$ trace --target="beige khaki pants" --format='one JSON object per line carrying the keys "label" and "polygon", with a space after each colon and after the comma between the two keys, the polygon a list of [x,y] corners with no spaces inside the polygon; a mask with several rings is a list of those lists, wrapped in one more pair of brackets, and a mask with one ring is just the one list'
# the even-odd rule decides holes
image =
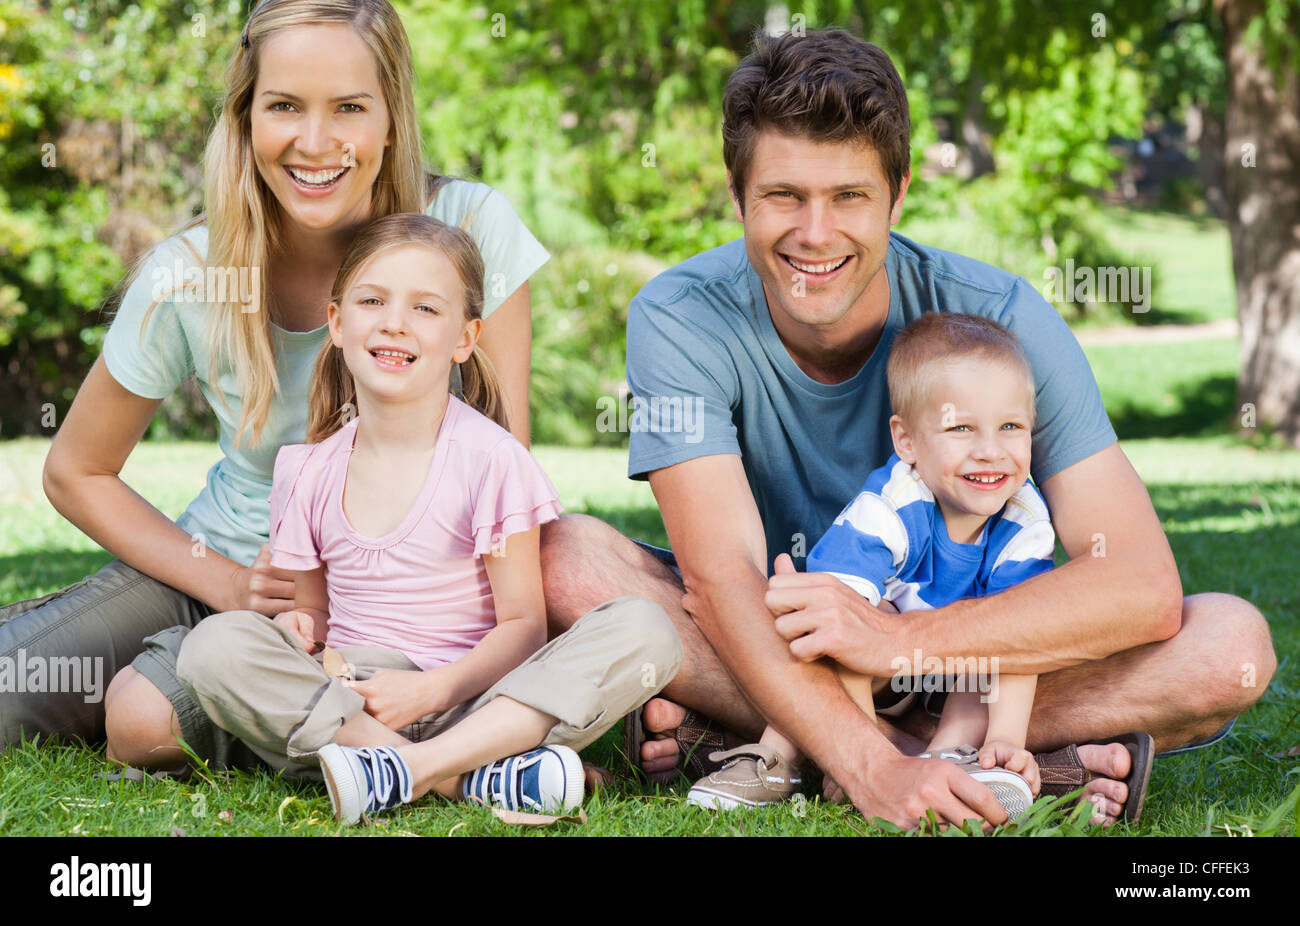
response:
{"label": "beige khaki pants", "polygon": [[[177,660],[177,677],[214,723],[248,746],[261,760],[293,777],[320,777],[314,754],[333,740],[341,726],[364,709],[364,697],[323,670],[320,656],[309,656],[284,628],[255,611],[235,611],[210,616],[187,634]],[[675,629],[662,608],[644,598],[624,597],[598,606],[475,699],[428,716],[397,732],[415,742],[435,737],[502,694],[558,719],[542,744],[563,744],[580,751],[666,686],[681,665],[682,647]],[[357,679],[368,678],[380,669],[419,670],[402,652],[380,646],[343,646],[337,651],[353,666]]]}

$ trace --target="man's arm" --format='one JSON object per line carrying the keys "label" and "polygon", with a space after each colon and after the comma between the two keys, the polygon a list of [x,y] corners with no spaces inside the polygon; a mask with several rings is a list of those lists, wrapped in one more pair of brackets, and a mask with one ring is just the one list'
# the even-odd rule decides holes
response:
{"label": "man's arm", "polygon": [[835,588],[826,576],[787,576],[773,582],[777,603],[805,601],[817,609],[817,615],[803,614],[785,621],[780,630],[801,660],[830,656],[865,674],[889,674],[889,660],[921,650],[925,657],[999,657],[999,671],[1010,674],[1038,675],[1174,636],[1181,625],[1182,590],[1177,568],[1146,489],[1117,442],[1049,478],[1041,485],[1058,536],[1071,561],[992,597],[959,601],[941,609],[909,613],[906,620],[881,624],[881,613],[843,586]]}
{"label": "man's arm", "polygon": [[683,603],[745,695],[769,722],[791,739],[841,785],[864,815],[883,817],[904,826],[912,826],[931,807],[939,818],[958,822],[974,816],[999,821],[1006,816],[989,791],[949,763],[902,758],[866,716],[853,705],[832,668],[824,662],[804,663],[793,657],[787,644],[777,633],[764,596],[767,591],[765,539],[760,517],[738,456],[723,454],[700,457],[649,473],[649,477],[687,590]]}

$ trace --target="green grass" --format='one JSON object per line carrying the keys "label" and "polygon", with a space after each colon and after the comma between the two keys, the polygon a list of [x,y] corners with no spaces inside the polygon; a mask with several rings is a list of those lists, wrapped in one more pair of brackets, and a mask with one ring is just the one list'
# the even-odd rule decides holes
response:
{"label": "green grass", "polygon": [[[1284,754],[1300,741],[1300,589],[1294,579],[1295,550],[1300,548],[1300,452],[1257,449],[1227,434],[1221,424],[1233,420],[1231,379],[1236,349],[1233,341],[1091,347],[1087,351],[1130,459],[1147,483],[1179,564],[1186,594],[1214,590],[1237,594],[1255,603],[1269,619],[1281,665],[1265,697],[1239,720],[1231,737],[1213,748],[1157,762],[1142,823],[1110,832],[1149,835],[1300,833],[1300,757]],[[45,744],[0,755],[0,834],[166,835],[178,827],[190,835],[414,834],[462,836],[521,832],[496,820],[487,810],[430,799],[357,829],[339,828],[330,818],[328,799],[320,786],[284,781],[264,773],[206,774],[185,781],[108,782],[101,748]],[[48,506],[39,483],[46,442],[31,439],[0,443],[0,602],[37,596],[75,581],[109,558]],[[844,807],[809,803],[720,818],[684,805],[684,788],[653,788],[628,779],[585,803],[588,823],[525,832],[560,835],[856,835],[888,832]],[[624,451],[540,447],[535,453],[555,482],[567,510],[593,512],[631,535],[664,542],[662,525],[647,485],[626,480]],[[170,516],[177,516],[200,486],[217,453],[215,444],[144,444],[136,450],[123,476],[142,489]],[[1020,831],[1040,835],[1087,831],[1065,808],[1046,808]],[[612,769],[621,765],[617,728],[583,755]]]}
{"label": "green grass", "polygon": [[[1151,267],[1152,301],[1147,313],[1135,314],[1119,307],[1094,305],[1083,319],[1076,319],[1072,310],[1060,305],[1071,322],[1085,327],[1131,323],[1189,324],[1235,318],[1237,313],[1228,230],[1221,220],[1106,206],[1102,207],[1100,227],[1124,267]],[[899,232],[921,243],[977,258],[1023,276],[1041,292],[1046,285],[1044,270],[1050,263],[1064,271],[1065,257],[1049,262],[1040,250],[1018,247],[989,232],[986,224],[959,217],[910,219],[905,206]]]}

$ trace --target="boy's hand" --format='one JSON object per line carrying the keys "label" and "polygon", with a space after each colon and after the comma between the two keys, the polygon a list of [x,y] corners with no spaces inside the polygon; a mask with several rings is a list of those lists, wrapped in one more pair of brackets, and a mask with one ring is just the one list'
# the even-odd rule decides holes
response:
{"label": "boy's hand", "polygon": [[343,682],[359,693],[366,699],[365,710],[391,730],[397,731],[430,713],[447,709],[450,705],[443,705],[438,695],[437,670],[420,671],[413,670],[379,669],[368,679]]}
{"label": "boy's hand", "polygon": [[274,622],[284,627],[308,654],[314,651],[318,642],[315,636],[315,620],[312,615],[302,611],[290,610],[279,613],[274,619]]}
{"label": "boy's hand", "polygon": [[1040,794],[1041,780],[1038,767],[1031,753],[1024,748],[1002,741],[987,741],[978,753],[981,767],[985,769],[1000,767],[1018,773],[1027,780],[1035,797]]}

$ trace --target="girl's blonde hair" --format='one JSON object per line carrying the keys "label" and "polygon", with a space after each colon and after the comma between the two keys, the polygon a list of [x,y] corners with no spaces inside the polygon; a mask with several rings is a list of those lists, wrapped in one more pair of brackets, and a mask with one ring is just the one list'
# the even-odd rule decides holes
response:
{"label": "girl's blonde hair", "polygon": [[[481,255],[472,238],[464,231],[422,213],[390,215],[373,221],[350,244],[335,279],[330,299],[341,310],[345,303],[345,295],[361,267],[378,252],[394,247],[408,245],[424,246],[444,255],[455,269],[463,287],[466,321],[482,318],[484,295],[484,266]],[[357,412],[354,379],[344,363],[342,350],[327,341],[317,359],[309,405],[307,443],[318,443],[339,430]],[[498,379],[490,361],[477,345],[461,367],[463,400],[508,431],[509,425]]]}
{"label": "girl's blonde hair", "polygon": [[400,18],[388,0],[266,0],[254,10],[226,70],[224,97],[205,152],[205,215],[195,219],[187,228],[207,220],[209,232],[206,266],[219,268],[262,267],[262,283],[248,307],[233,292],[228,302],[212,304],[209,377],[215,384],[220,360],[229,357],[237,377],[242,405],[235,446],[251,431],[251,445],[257,446],[279,385],[272,339],[270,304],[266,284],[270,259],[283,241],[281,207],[257,171],[251,148],[251,111],[261,49],[269,37],[296,26],[344,22],[367,44],[377,64],[380,85],[389,112],[391,139],[372,190],[371,218],[423,210],[446,178],[425,171],[414,103],[412,55]]}

